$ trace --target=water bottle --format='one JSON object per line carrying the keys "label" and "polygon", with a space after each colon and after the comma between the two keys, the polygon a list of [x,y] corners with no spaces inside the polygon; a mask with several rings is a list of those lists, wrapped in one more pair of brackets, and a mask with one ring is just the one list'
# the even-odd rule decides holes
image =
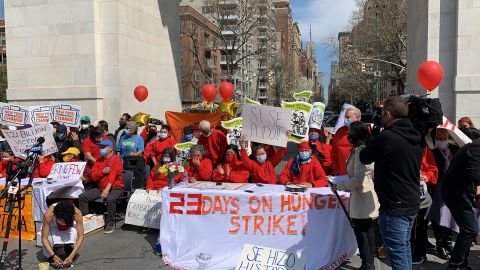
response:
{"label": "water bottle", "polygon": [[189,183],[189,177],[187,172],[185,172],[183,176],[183,181],[184,185],[188,185]]}
{"label": "water bottle", "polygon": [[155,246],[155,255],[160,256],[161,256],[161,249],[160,238],[158,238],[158,239]]}

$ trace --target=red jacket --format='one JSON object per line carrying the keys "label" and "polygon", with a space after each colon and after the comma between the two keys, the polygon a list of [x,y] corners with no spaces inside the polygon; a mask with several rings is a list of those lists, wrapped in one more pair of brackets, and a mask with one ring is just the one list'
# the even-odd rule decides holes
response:
{"label": "red jacket", "polygon": [[229,165],[231,169],[230,175],[228,176],[225,174],[223,175],[218,172],[218,168],[221,167],[225,172],[226,165],[224,164],[219,164],[216,169],[213,173],[213,181],[218,182],[244,183],[248,183],[249,173],[249,171],[243,166],[242,162],[237,160]]}
{"label": "red jacket", "polygon": [[154,143],[147,144],[147,148],[145,149],[144,158],[148,164],[149,160],[155,158],[157,162],[160,162],[162,158],[162,154],[165,149],[169,148],[174,149],[175,144],[177,143],[173,137],[171,136],[170,136],[163,140],[160,140],[160,139],[153,142]]}
{"label": "red jacket", "polygon": [[326,174],[330,174],[332,170],[332,163],[331,156],[332,146],[328,144],[325,144],[317,140],[314,142],[315,144],[318,152],[324,156],[324,158],[319,160]]}
{"label": "red jacket", "polygon": [[44,158],[44,162],[42,163],[38,162],[38,165],[34,172],[34,177],[37,178],[45,178],[49,175],[51,170],[55,163],[54,159],[50,156],[48,156]]}
{"label": "red jacket", "polygon": [[352,145],[348,141],[347,137],[349,133],[349,127],[344,126],[338,130],[334,136],[332,140],[331,161],[331,167],[333,175],[347,175],[346,164],[352,149]]}
{"label": "red jacket", "polygon": [[[88,137],[83,141],[82,146],[82,151],[83,153],[87,153],[90,152],[93,157],[97,160],[103,156],[100,154],[100,150],[99,145],[95,142],[92,141],[90,137]],[[104,136],[104,140],[108,139],[108,137],[106,136]]]}
{"label": "red jacket", "polygon": [[[150,174],[146,184],[146,190],[158,190],[168,186],[168,177],[163,174],[157,172],[160,165],[159,164],[153,168]],[[183,174],[181,173],[174,177],[174,181],[175,183],[179,183],[183,178]]]}
{"label": "red jacket", "polygon": [[421,166],[421,175],[422,175],[426,176],[428,180],[427,183],[432,185],[436,185],[438,177],[438,170],[436,164],[434,155],[432,151],[427,147],[423,156]]}
{"label": "red jacket", "polygon": [[225,135],[220,131],[213,128],[209,137],[205,137],[202,133],[199,138],[197,144],[202,145],[206,148],[207,153],[207,157],[211,159],[213,165],[216,166],[221,158],[224,154],[225,149],[228,143]]}
{"label": "red jacket", "polygon": [[[123,166],[120,157],[112,154],[111,158],[106,158],[102,157],[96,161],[91,171],[91,178],[92,182],[96,182],[101,190],[104,190],[108,184],[111,184],[111,189],[118,188],[124,189],[124,185],[122,171]],[[103,169],[110,166],[110,173],[106,175],[103,174]]]}
{"label": "red jacket", "polygon": [[288,182],[292,182],[295,184],[299,184],[307,182],[312,184],[315,187],[327,187],[328,185],[326,176],[320,163],[316,158],[312,158],[310,163],[306,164],[300,164],[300,176],[298,177],[293,175],[290,171],[291,166],[293,161],[296,157],[290,159],[284,168],[280,176],[280,181],[284,186]]}
{"label": "red jacket", "polygon": [[201,162],[199,166],[197,167],[190,161],[192,160],[189,161],[188,170],[189,178],[193,178],[197,181],[210,181],[211,179],[213,168],[212,163],[209,158],[204,158]]}
{"label": "red jacket", "polygon": [[247,153],[246,149],[241,149],[241,159],[245,168],[247,168],[252,176],[252,182],[254,183],[273,184],[277,184],[277,177],[276,173],[275,168],[281,161],[285,155],[287,150],[285,147],[284,147],[277,151],[276,155],[269,159],[267,154],[267,159],[264,163],[260,164],[258,161],[249,159],[248,153]]}

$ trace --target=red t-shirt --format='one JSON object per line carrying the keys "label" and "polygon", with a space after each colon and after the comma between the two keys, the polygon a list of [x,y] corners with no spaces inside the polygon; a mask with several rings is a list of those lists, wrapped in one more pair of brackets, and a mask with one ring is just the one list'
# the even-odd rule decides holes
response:
{"label": "red t-shirt", "polygon": [[[118,188],[124,189],[124,185],[122,171],[123,167],[121,159],[116,155],[112,154],[110,158],[106,158],[102,157],[97,160],[94,165],[91,172],[91,176],[92,182],[98,183],[98,187],[102,190],[106,188],[108,184],[111,184],[111,189]],[[106,175],[103,174],[103,169],[107,167],[111,168],[110,169],[110,173]]]}
{"label": "red t-shirt", "polygon": [[207,152],[207,157],[211,159],[213,166],[216,166],[219,161],[224,154],[225,149],[228,143],[225,135],[220,131],[212,128],[212,132],[210,136],[206,137],[204,135],[200,135],[197,144],[204,146]]}
{"label": "red t-shirt", "polygon": [[432,185],[436,185],[437,184],[438,174],[438,168],[437,168],[434,155],[430,149],[426,148],[425,152],[422,159],[421,168],[421,175],[422,175],[426,176],[428,180],[427,183]]}
{"label": "red t-shirt", "polygon": [[219,164],[216,169],[213,173],[213,181],[218,182],[244,183],[248,182],[249,175],[249,171],[244,167],[241,161],[236,161],[229,164],[231,170],[229,175],[228,176],[224,173],[223,175],[218,172],[219,166],[220,168],[221,166],[225,173],[226,168],[226,164]]}
{"label": "red t-shirt", "polygon": [[[82,149],[83,153],[91,153],[92,156],[97,160],[103,156],[100,153],[100,148],[98,144],[96,142],[92,141],[90,137],[89,137],[85,139],[82,144]],[[109,138],[106,136],[103,137],[104,141],[105,140]]]}
{"label": "red t-shirt", "polygon": [[151,143],[147,144],[147,146],[145,152],[144,157],[147,163],[152,159],[155,158],[157,162],[160,162],[162,158],[162,154],[165,149],[170,148],[175,151],[174,145],[175,147],[176,142],[174,138],[170,136],[163,140],[159,139]]}
{"label": "red t-shirt", "polygon": [[321,165],[317,159],[312,157],[311,162],[307,164],[299,164],[300,170],[300,176],[296,176],[291,173],[290,169],[292,165],[294,158],[290,159],[286,166],[284,168],[280,176],[280,181],[283,185],[289,182],[293,182],[294,184],[309,183],[313,184],[314,187],[327,187],[328,185],[327,178],[325,174]]}
{"label": "red t-shirt", "polygon": [[48,156],[44,158],[44,162],[42,163],[38,162],[38,165],[36,169],[35,168],[34,177],[37,178],[45,178],[49,175],[51,170],[55,163],[54,159],[51,157]]}
{"label": "red t-shirt", "polygon": [[247,153],[246,149],[241,149],[241,159],[245,168],[247,168],[252,176],[252,182],[254,183],[273,184],[277,184],[277,176],[275,168],[281,161],[285,155],[287,150],[285,147],[284,147],[277,151],[277,154],[269,159],[267,154],[267,160],[262,163],[257,162],[259,161],[249,159],[248,153]]}
{"label": "red t-shirt", "polygon": [[[158,190],[168,186],[168,177],[163,174],[157,172],[160,165],[157,165],[152,169],[146,184],[146,190]],[[183,173],[181,173],[174,177],[174,181],[175,183],[179,183],[183,178]]]}
{"label": "red t-shirt", "polygon": [[197,181],[209,181],[211,180],[213,168],[212,163],[209,158],[204,158],[198,167],[193,164],[191,160],[189,161],[188,170],[187,169],[190,178],[194,178]]}

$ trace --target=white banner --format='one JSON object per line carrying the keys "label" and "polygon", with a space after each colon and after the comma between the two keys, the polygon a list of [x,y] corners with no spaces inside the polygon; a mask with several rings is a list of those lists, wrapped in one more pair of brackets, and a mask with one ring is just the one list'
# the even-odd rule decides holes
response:
{"label": "white banner", "polygon": [[349,108],[354,106],[346,103],[345,103],[340,113],[334,130],[333,134],[337,134],[336,133],[340,128],[344,126],[344,123],[346,111]]}
{"label": "white banner", "polygon": [[29,123],[29,108],[27,107],[4,103],[0,103],[0,120],[1,124],[2,124],[10,126],[23,126]]}
{"label": "white banner", "polygon": [[71,127],[79,127],[80,125],[80,121],[81,107],[77,105],[68,104],[60,103],[54,103],[52,102],[51,104],[52,120],[59,123],[60,124]]}
{"label": "white banner", "polygon": [[[300,194],[285,193],[283,185],[266,185],[259,187],[253,184],[248,184],[237,190],[200,190],[178,187],[162,190],[163,199],[160,237],[164,261],[176,268],[189,269],[234,269],[241,258],[244,245],[262,246],[294,253],[304,260],[305,269],[334,269],[356,253],[357,247],[354,233],[337,199],[328,188],[314,188]],[[341,193],[342,199],[348,205],[348,195]],[[251,193],[244,192],[248,189]]]}
{"label": "white banner", "polygon": [[443,125],[437,127],[448,131],[449,135],[453,138],[458,145],[459,147],[463,147],[464,145],[472,142],[472,140],[467,136],[450,121],[444,116],[443,117]]}
{"label": "white banner", "polygon": [[39,106],[30,106],[29,109],[29,121],[33,126],[45,124],[49,124],[52,122],[52,118],[51,109],[50,105],[41,105]]}
{"label": "white banner", "polygon": [[45,156],[58,152],[57,146],[53,137],[53,131],[50,125],[40,125],[29,128],[21,130],[2,130],[2,131],[14,154],[14,155],[18,157],[26,151],[30,149],[33,145],[37,143],[37,138],[44,137],[45,141],[42,146],[43,146],[43,154],[41,154]]}
{"label": "white banner", "polygon": [[325,104],[321,102],[316,102],[312,103],[313,107],[309,121],[309,128],[314,128],[320,130],[321,130],[322,125],[324,118]]}
{"label": "white banner", "polygon": [[81,179],[79,178],[83,176],[83,172],[85,168],[86,164],[86,162],[66,162],[62,163],[55,163],[50,172],[50,173],[47,178],[57,179],[68,180]]}
{"label": "white banner", "polygon": [[125,217],[125,223],[137,226],[159,229],[159,226],[161,217],[162,197],[161,193],[154,191],[148,192],[144,190],[137,189],[130,198],[127,209]]}

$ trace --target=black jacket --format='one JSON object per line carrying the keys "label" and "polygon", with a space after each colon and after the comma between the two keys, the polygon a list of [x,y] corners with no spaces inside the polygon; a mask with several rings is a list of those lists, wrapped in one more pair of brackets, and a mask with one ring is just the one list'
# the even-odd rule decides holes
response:
{"label": "black jacket", "polygon": [[374,176],[374,185],[380,204],[380,210],[389,215],[398,216],[415,215],[419,209],[420,197],[420,189],[419,185],[421,161],[424,152],[423,148],[422,137],[414,128],[409,119],[399,119],[388,127],[371,141],[360,153],[360,159],[363,164],[369,164],[375,161]]}
{"label": "black jacket", "polygon": [[[431,151],[434,155],[436,164],[438,171],[438,179],[437,184],[444,179],[448,168],[444,168],[446,160],[445,159],[443,155],[439,149],[435,149]],[[449,144],[449,148],[453,156],[455,156],[455,155],[459,149],[459,147],[455,145]]]}
{"label": "black jacket", "polygon": [[476,187],[480,185],[480,139],[476,139],[471,143],[466,145],[459,150],[452,161],[446,175],[442,189],[442,193],[445,199],[455,200],[460,199],[465,199],[472,203],[472,207],[476,208],[475,203]]}

